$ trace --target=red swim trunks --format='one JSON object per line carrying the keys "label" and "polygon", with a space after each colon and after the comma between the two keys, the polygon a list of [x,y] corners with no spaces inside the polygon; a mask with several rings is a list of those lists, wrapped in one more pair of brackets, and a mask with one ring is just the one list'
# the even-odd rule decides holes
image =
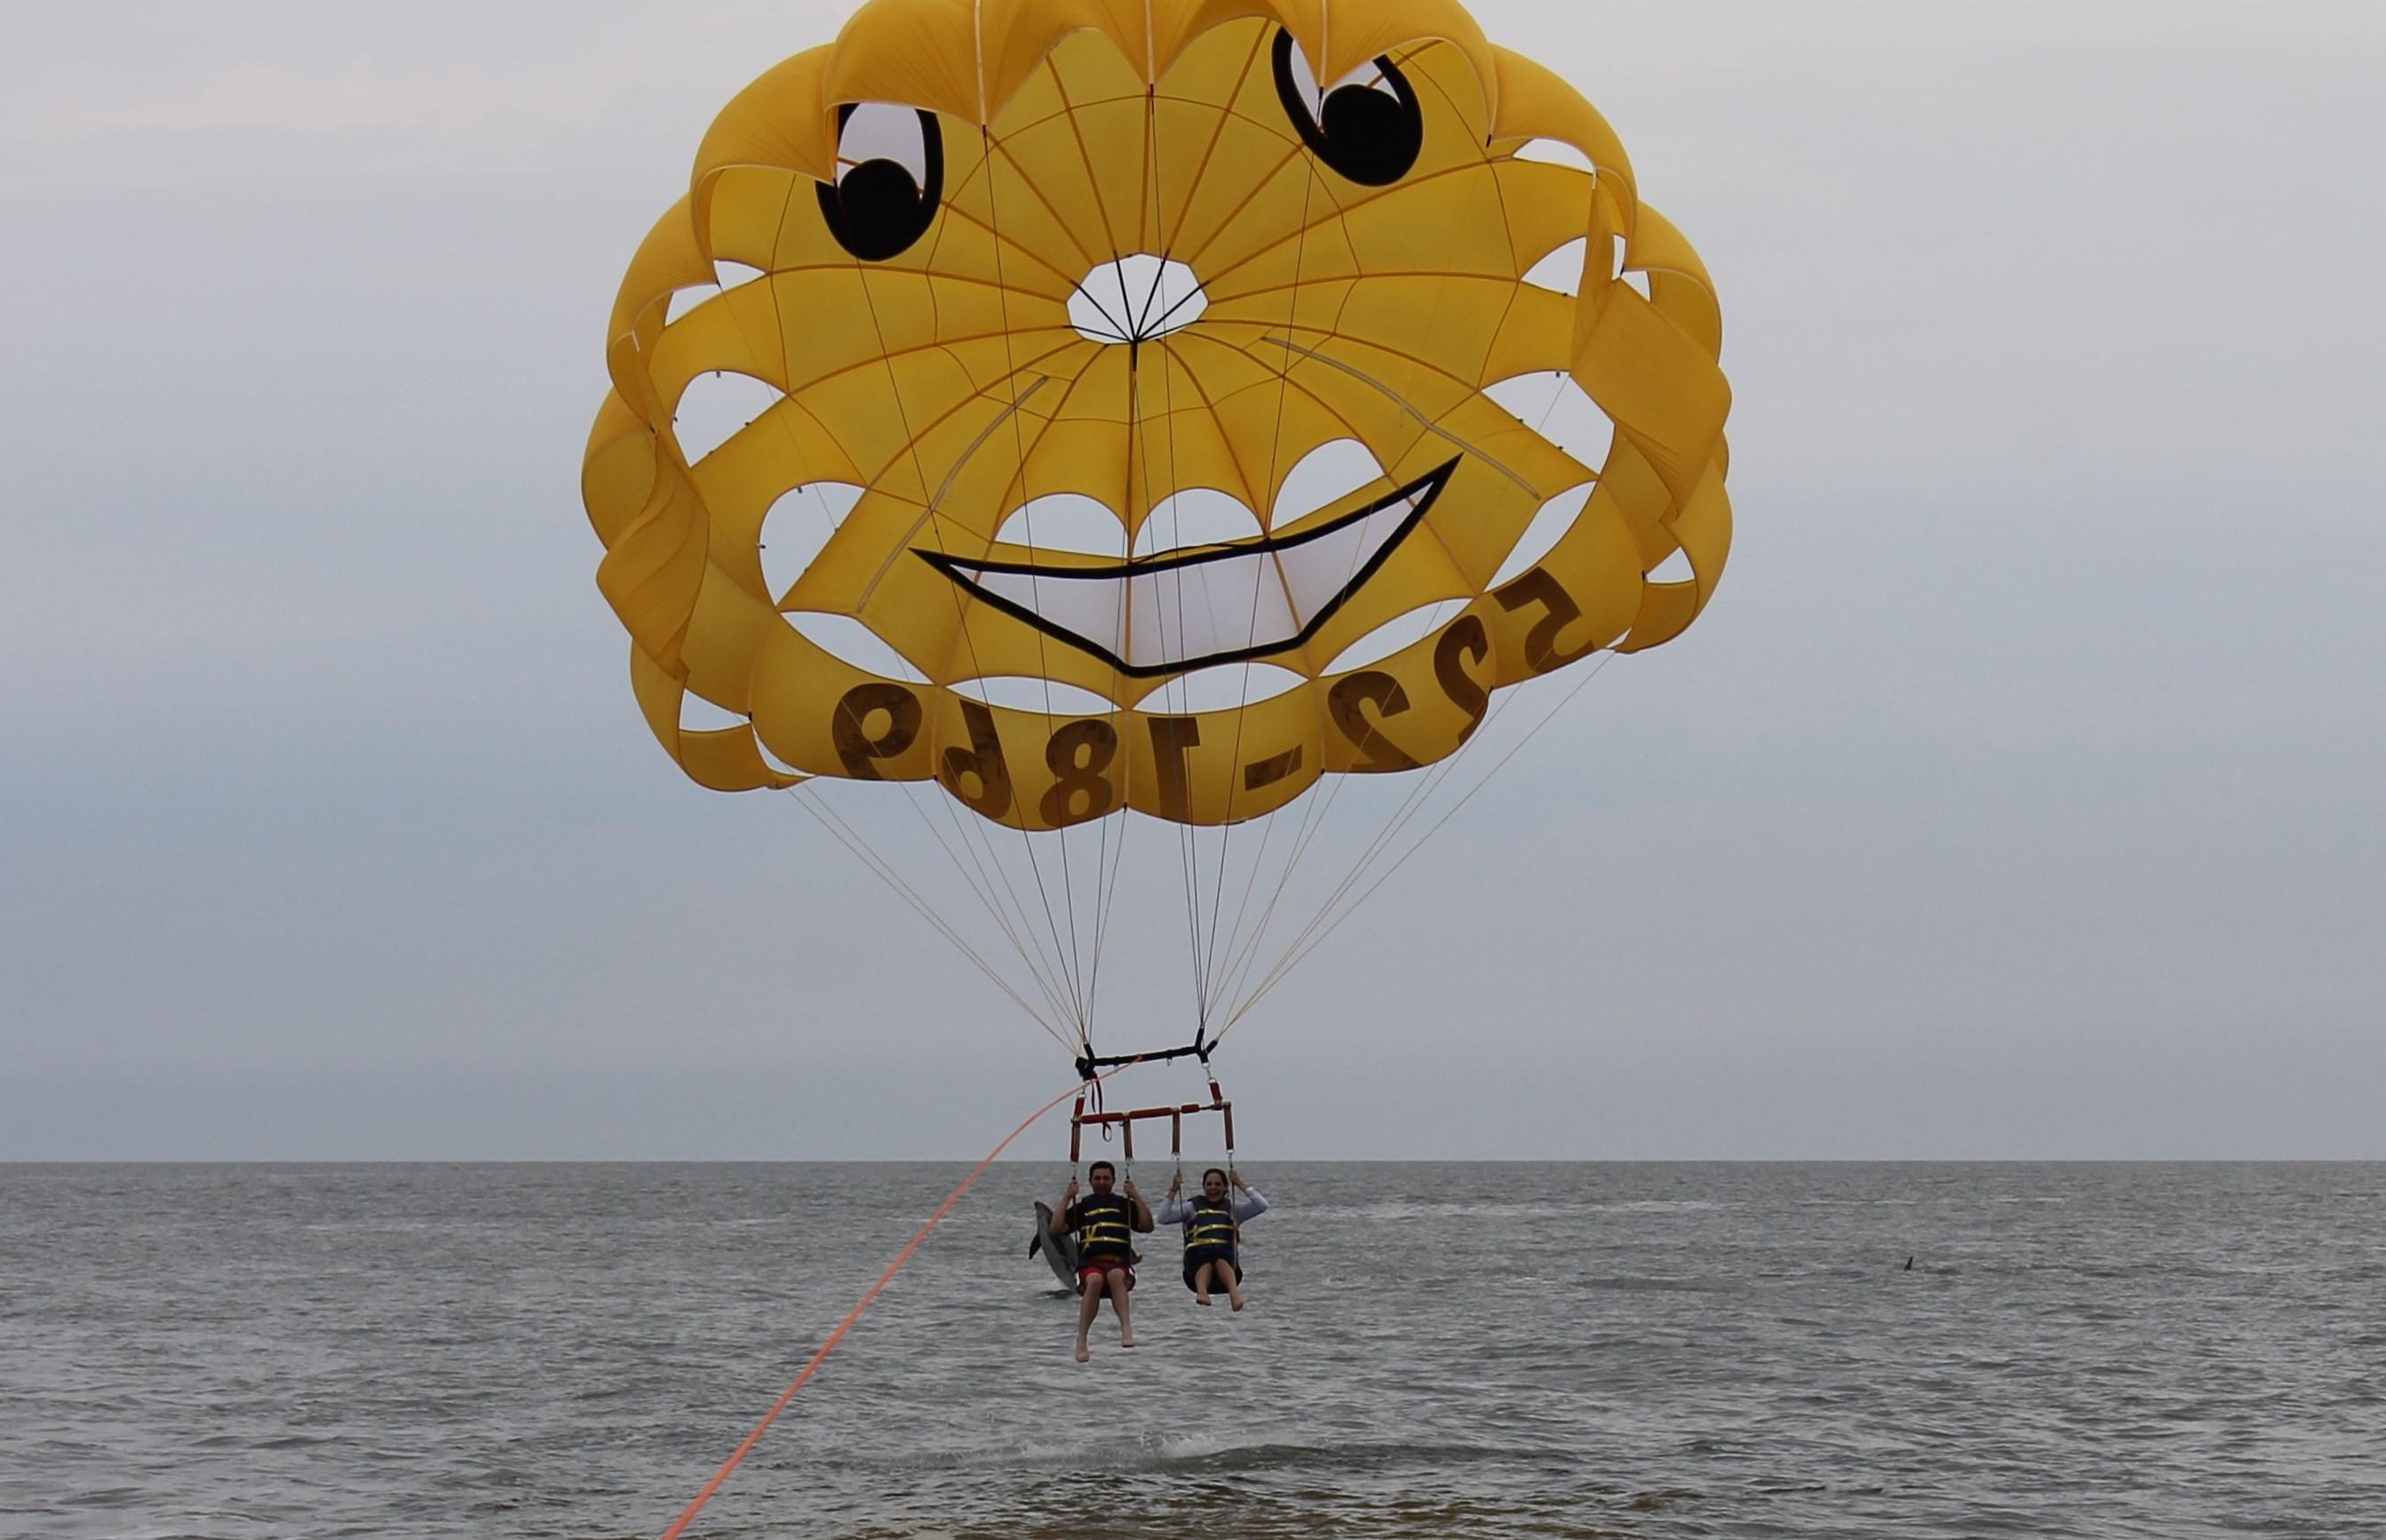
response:
{"label": "red swim trunks", "polygon": [[1107,1274],[1113,1271],[1122,1271],[1125,1274],[1127,1287],[1131,1292],[1136,1283],[1132,1265],[1121,1259],[1106,1258],[1083,1263],[1077,1271],[1077,1287],[1081,1296],[1086,1290],[1089,1280],[1094,1281],[1097,1287],[1107,1289]]}

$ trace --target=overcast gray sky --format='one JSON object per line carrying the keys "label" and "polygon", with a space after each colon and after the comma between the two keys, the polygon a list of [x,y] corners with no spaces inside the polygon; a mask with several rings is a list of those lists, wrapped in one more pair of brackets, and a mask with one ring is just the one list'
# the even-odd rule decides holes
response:
{"label": "overcast gray sky", "polygon": [[[2385,8],[2372,4],[1476,4],[1487,31],[1576,81],[1620,130],[1649,196],[1699,244],[1725,299],[1739,535],[1720,598],[1683,641],[1613,666],[1243,1028],[1222,1060],[1249,1157],[2386,1157],[2385,517]],[[442,5],[46,7],[0,56],[0,415],[7,599],[0,621],[0,1158],[973,1156],[1070,1075],[1061,1057],[782,797],[711,795],[683,781],[639,722],[575,487],[613,285],[722,101],[772,61],[831,35],[843,3]],[[1160,925],[1120,944],[1121,976],[1182,971],[1182,935]]]}

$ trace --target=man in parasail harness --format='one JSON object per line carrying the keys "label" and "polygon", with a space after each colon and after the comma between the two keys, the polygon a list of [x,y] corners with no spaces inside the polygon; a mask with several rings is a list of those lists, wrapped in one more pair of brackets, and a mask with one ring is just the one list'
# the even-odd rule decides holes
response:
{"label": "man in parasail harness", "polygon": [[[1199,1196],[1189,1200],[1180,1199],[1181,1171],[1173,1182],[1158,1211],[1159,1221],[1181,1224],[1185,1239],[1184,1280],[1202,1306],[1210,1305],[1212,1285],[1224,1284],[1234,1310],[1243,1309],[1238,1225],[1268,1210],[1268,1200],[1240,1176],[1213,1167],[1203,1173]],[[1227,1195],[1230,1179],[1236,1191],[1230,1200]]]}
{"label": "man in parasail harness", "polygon": [[1078,1184],[1073,1176],[1049,1223],[1054,1235],[1076,1232],[1078,1254],[1077,1288],[1081,1297],[1074,1357],[1079,1363],[1089,1360],[1088,1333],[1106,1294],[1119,1321],[1122,1347],[1135,1347],[1128,1296],[1135,1284],[1133,1234],[1154,1230],[1153,1215],[1131,1180],[1124,1184],[1124,1196],[1112,1191],[1116,1171],[1110,1161],[1099,1159],[1087,1169],[1088,1196],[1077,1201]]}

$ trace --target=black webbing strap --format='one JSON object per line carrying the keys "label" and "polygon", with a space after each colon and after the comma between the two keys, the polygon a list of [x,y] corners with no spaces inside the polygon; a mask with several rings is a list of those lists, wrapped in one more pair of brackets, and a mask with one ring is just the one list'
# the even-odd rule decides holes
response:
{"label": "black webbing strap", "polygon": [[1088,1050],[1075,1058],[1074,1064],[1083,1081],[1097,1080],[1099,1071],[1104,1069],[1147,1062],[1161,1062],[1188,1057],[1198,1058],[1206,1067],[1216,1044],[1198,1038],[1193,1044],[1163,1050],[1153,1050],[1130,1055],[1097,1056]]}

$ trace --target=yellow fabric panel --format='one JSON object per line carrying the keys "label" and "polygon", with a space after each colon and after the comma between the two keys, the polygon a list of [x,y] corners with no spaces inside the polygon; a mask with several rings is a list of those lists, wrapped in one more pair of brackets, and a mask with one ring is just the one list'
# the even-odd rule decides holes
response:
{"label": "yellow fabric panel", "polygon": [[688,203],[682,198],[658,220],[642,242],[618,290],[609,333],[613,339],[638,332],[644,342],[659,331],[660,315],[647,315],[679,289],[714,282],[715,275],[710,260],[699,246]]}
{"label": "yellow fabric panel", "polygon": [[595,421],[584,455],[582,482],[584,504],[598,538],[609,546],[644,508],[655,487],[657,449],[653,436],[645,423],[614,393],[609,392]]}
{"label": "yellow fabric panel", "polygon": [[[1309,644],[1279,660],[1312,675],[1323,672],[1345,649],[1381,626],[1436,601],[1472,596],[1476,590],[1450,554],[1429,536],[1403,541],[1362,589],[1326,621]],[[1489,488],[1497,479],[1486,477],[1479,482],[1444,494],[1454,500],[1466,500],[1473,492]]]}
{"label": "yellow fabric panel", "polygon": [[1124,61],[1095,34],[1079,34],[1066,47],[1076,68],[1060,72],[1068,106],[1057,131],[1019,147],[1023,162],[1037,167],[1036,148],[1049,151],[1055,178],[1064,189],[1081,189],[1082,212],[1074,222],[1078,240],[1099,259],[1113,254],[1151,249],[1157,244],[1155,183],[1149,168],[1149,104],[1136,77],[1123,68]]}
{"label": "yellow fabric panel", "polygon": [[1721,315],[1705,266],[1677,230],[1656,210],[1643,207],[1627,249],[1626,268],[1648,274],[1652,306],[1694,340],[1709,358],[1720,357],[1722,340]]}
{"label": "yellow fabric panel", "polygon": [[[785,169],[822,182],[834,177],[835,155],[833,114],[824,108],[823,77],[832,50],[824,46],[802,52],[773,67],[730,100],[709,129],[698,148],[692,176],[692,203],[699,234],[719,228],[712,206],[722,194],[718,180],[738,167]],[[711,253],[718,257],[734,255],[716,245]]]}
{"label": "yellow fabric panel", "polygon": [[662,334],[646,357],[648,379],[659,399],[675,408],[689,382],[698,374],[723,371],[750,376],[785,390],[785,357],[777,324],[772,320],[768,280],[737,287],[690,308]]}
{"label": "yellow fabric panel", "polygon": [[[1374,773],[1434,763],[1463,745],[1496,690],[1614,645],[1638,650],[1677,633],[1711,597],[1729,548],[1719,311],[1696,251],[1638,195],[1614,130],[1567,84],[1521,55],[1493,48],[1451,0],[870,0],[831,44],[780,64],[731,101],[702,142],[685,198],[641,244],[615,302],[607,362],[616,383],[588,440],[583,492],[605,551],[597,580],[636,645],[640,705],[672,755],[708,786],[785,784],[756,744],[806,775],[936,782],[983,816],[1037,831],[1124,807],[1212,825],[1262,815],[1328,773]],[[1138,639],[1124,596],[1147,568],[1117,558],[1169,499],[1199,488],[1239,501],[1266,532],[1207,549],[1218,580],[1250,605]],[[1617,425],[1606,464],[1581,463],[1484,394],[1503,380],[1565,369]],[[779,397],[689,467],[673,426],[683,395],[711,372],[750,375]],[[809,566],[774,594],[764,575],[772,508],[835,485],[860,490]],[[1171,714],[1172,681],[1195,669],[1226,679],[1248,656],[1308,682],[1237,709]],[[832,655],[785,619],[800,611],[857,620],[929,681],[886,680]],[[953,685],[1037,678],[1091,692],[1121,709],[1088,719],[982,705]],[[1115,520],[1107,556],[1031,544],[1019,508],[1065,493],[1079,518]],[[1283,27],[1328,84],[1360,66],[1364,107],[1328,119],[1277,81]],[[1584,512],[1531,569],[1491,592],[1489,582],[1548,499],[1590,482]],[[1350,644],[1425,605],[1466,602],[1434,632],[1368,668],[1324,673]],[[1355,440],[1375,470],[1297,500],[1293,478],[1314,449]],[[1584,239],[1580,298],[1522,281],[1543,257]],[[679,732],[682,690],[753,717],[753,731]],[[765,271],[663,321],[673,294],[715,283],[714,257]],[[1514,157],[1534,137],[1574,144],[1598,173]],[[1410,520],[1385,500],[1449,467],[1432,506]],[[848,152],[838,107],[877,102],[934,116],[876,112]],[[1655,585],[1644,576],[1680,549],[1693,580]],[[1613,276],[1618,244],[1649,296]]]}
{"label": "yellow fabric panel", "polygon": [[1529,284],[1519,286],[1487,351],[1475,384],[1479,388],[1525,374],[1565,370],[1571,359],[1571,332],[1575,301],[1556,291]]}
{"label": "yellow fabric panel", "polygon": [[1669,524],[1676,509],[1670,492],[1649,459],[1628,442],[1619,442],[1612,450],[1601,470],[1601,488],[1622,513],[1637,550],[1637,565],[1641,571],[1652,570],[1671,557],[1679,544]]}
{"label": "yellow fabric panel", "polygon": [[943,682],[1002,677],[1043,678],[1093,692],[1113,701],[1133,692],[1113,666],[1023,624],[986,605],[972,604],[958,612],[959,620],[943,653],[923,670]]}
{"label": "yellow fabric panel", "polygon": [[1621,282],[1602,286],[1587,325],[1578,328],[1575,373],[1588,394],[1615,421],[1619,432],[1645,455],[1677,499],[1686,497],[1710,457],[1729,408],[1729,389],[1720,370],[1691,336],[1664,318],[1648,300]]}
{"label": "yellow fabric panel", "polygon": [[1376,663],[1321,681],[1325,769],[1338,773],[1389,773],[1433,764],[1456,751],[1482,720],[1494,670],[1491,639],[1477,605],[1462,613],[1442,629]]}
{"label": "yellow fabric panel", "polygon": [[1513,252],[1513,275],[1520,277],[1551,251],[1589,233],[1594,178],[1576,168],[1532,160],[1500,158],[1490,163],[1491,186],[1496,190],[1501,223]]}
{"label": "yellow fabric panel", "polygon": [[1496,641],[1501,685],[1512,684],[1567,666],[1613,643],[1633,624],[1646,585],[1625,513],[1603,486],[1596,489],[1574,525],[1538,562],[1495,591],[1484,615]]}
{"label": "yellow fabric panel", "polygon": [[981,0],[980,20],[987,94],[995,115],[1013,100],[1026,80],[1041,69],[1047,55],[1078,29],[1091,30],[1109,45],[1137,87],[1150,79],[1151,53],[1144,0]]}
{"label": "yellow fabric panel", "polygon": [[[1467,124],[1479,144],[1496,105],[1499,69],[1488,41],[1471,16],[1450,0],[1327,0],[1326,49],[1318,66],[1321,81],[1332,81],[1379,56],[1398,55],[1425,39],[1446,42],[1465,65],[1470,77],[1464,90],[1479,106],[1480,115]],[[1463,99],[1453,85],[1453,100]]]}
{"label": "yellow fabric panel", "polygon": [[[1219,285],[1212,299],[1231,298],[1237,291],[1232,269],[1275,242],[1281,232],[1316,226],[1337,205],[1290,135],[1239,114],[1213,115],[1201,176],[1171,191],[1170,249],[1204,274],[1204,283]],[[1328,223],[1317,249],[1320,273],[1335,269],[1337,235]],[[1186,136],[1176,120],[1202,114],[1171,109],[1162,119],[1174,139]],[[1232,182],[1207,176],[1208,166],[1237,165],[1242,172]],[[1267,63],[1256,46],[1250,63],[1262,77]],[[1341,271],[1352,270],[1346,256],[1338,263]]]}
{"label": "yellow fabric panel", "polygon": [[830,51],[823,75],[823,105],[873,102],[900,104],[943,114],[973,126],[984,120],[985,108],[977,56],[977,0],[868,0],[845,25]]}
{"label": "yellow fabric panel", "polygon": [[747,587],[719,563],[709,564],[680,648],[689,689],[721,708],[741,714],[750,711],[751,671],[765,632],[784,624],[774,606],[756,589]]}
{"label": "yellow fabric panel", "polygon": [[884,678],[834,657],[790,626],[781,624],[765,630],[751,676],[749,698],[755,733],[774,759],[809,774],[861,780],[922,781],[931,774],[930,737],[923,728],[923,697],[938,691]]}
{"label": "yellow fabric panel", "polygon": [[647,232],[618,291],[609,332],[607,366],[615,391],[644,420],[659,425],[667,421],[668,410],[656,397],[643,354],[660,336],[670,296],[682,289],[714,282],[714,269],[698,246],[686,200],[682,199]]}
{"label": "yellow fabric panel", "polygon": [[656,484],[647,505],[610,545],[597,570],[598,586],[640,648],[669,671],[681,671],[680,648],[706,565],[708,532],[705,512],[692,484],[671,458],[657,461]]}
{"label": "yellow fabric panel", "polygon": [[801,486],[818,482],[858,484],[861,478],[835,440],[792,403],[782,401],[758,419],[750,431],[736,435],[695,466],[690,473],[711,514],[710,557],[762,599],[777,599],[765,589],[761,561],[765,520],[780,498]]}
{"label": "yellow fabric panel", "polygon": [[1690,502],[1670,524],[1694,573],[1693,581],[1648,584],[1642,608],[1619,651],[1638,652],[1671,640],[1692,622],[1713,594],[1727,551],[1730,532],[1730,512],[1718,458],[1701,482]]}
{"label": "yellow fabric panel", "polygon": [[779,243],[797,196],[814,202],[811,218],[817,223],[815,181],[809,173],[775,166],[743,164],[710,171],[704,185],[709,194],[695,204],[699,231],[715,258],[766,270],[785,265]]}
{"label": "yellow fabric panel", "polygon": [[1601,182],[1614,187],[1625,228],[1629,229],[1637,214],[1637,182],[1623,144],[1603,116],[1562,78],[1523,54],[1494,45],[1492,53],[1498,79],[1497,111],[1491,133],[1495,141],[1518,142],[1538,138],[1553,140],[1580,151],[1592,163]]}
{"label": "yellow fabric panel", "polygon": [[1125,790],[1129,805],[1140,812],[1175,821],[1210,826],[1243,821],[1264,815],[1296,797],[1318,778],[1325,752],[1321,711],[1314,686],[1305,686],[1234,711],[1174,714],[1164,710],[1164,697],[1152,696],[1149,709],[1122,713],[1122,739],[1130,757]]}
{"label": "yellow fabric panel", "polygon": [[1184,56],[1235,22],[1254,19],[1287,25],[1312,45],[1324,13],[1314,0],[1286,0],[1280,5],[1265,0],[1149,0],[1152,55],[1159,77],[1163,80]]}
{"label": "yellow fabric panel", "polygon": [[750,727],[735,727],[690,732],[680,729],[678,715],[684,692],[679,682],[634,646],[631,650],[633,689],[652,731],[667,751],[695,782],[710,790],[732,792],[792,786],[804,779],[775,769],[762,757]]}

